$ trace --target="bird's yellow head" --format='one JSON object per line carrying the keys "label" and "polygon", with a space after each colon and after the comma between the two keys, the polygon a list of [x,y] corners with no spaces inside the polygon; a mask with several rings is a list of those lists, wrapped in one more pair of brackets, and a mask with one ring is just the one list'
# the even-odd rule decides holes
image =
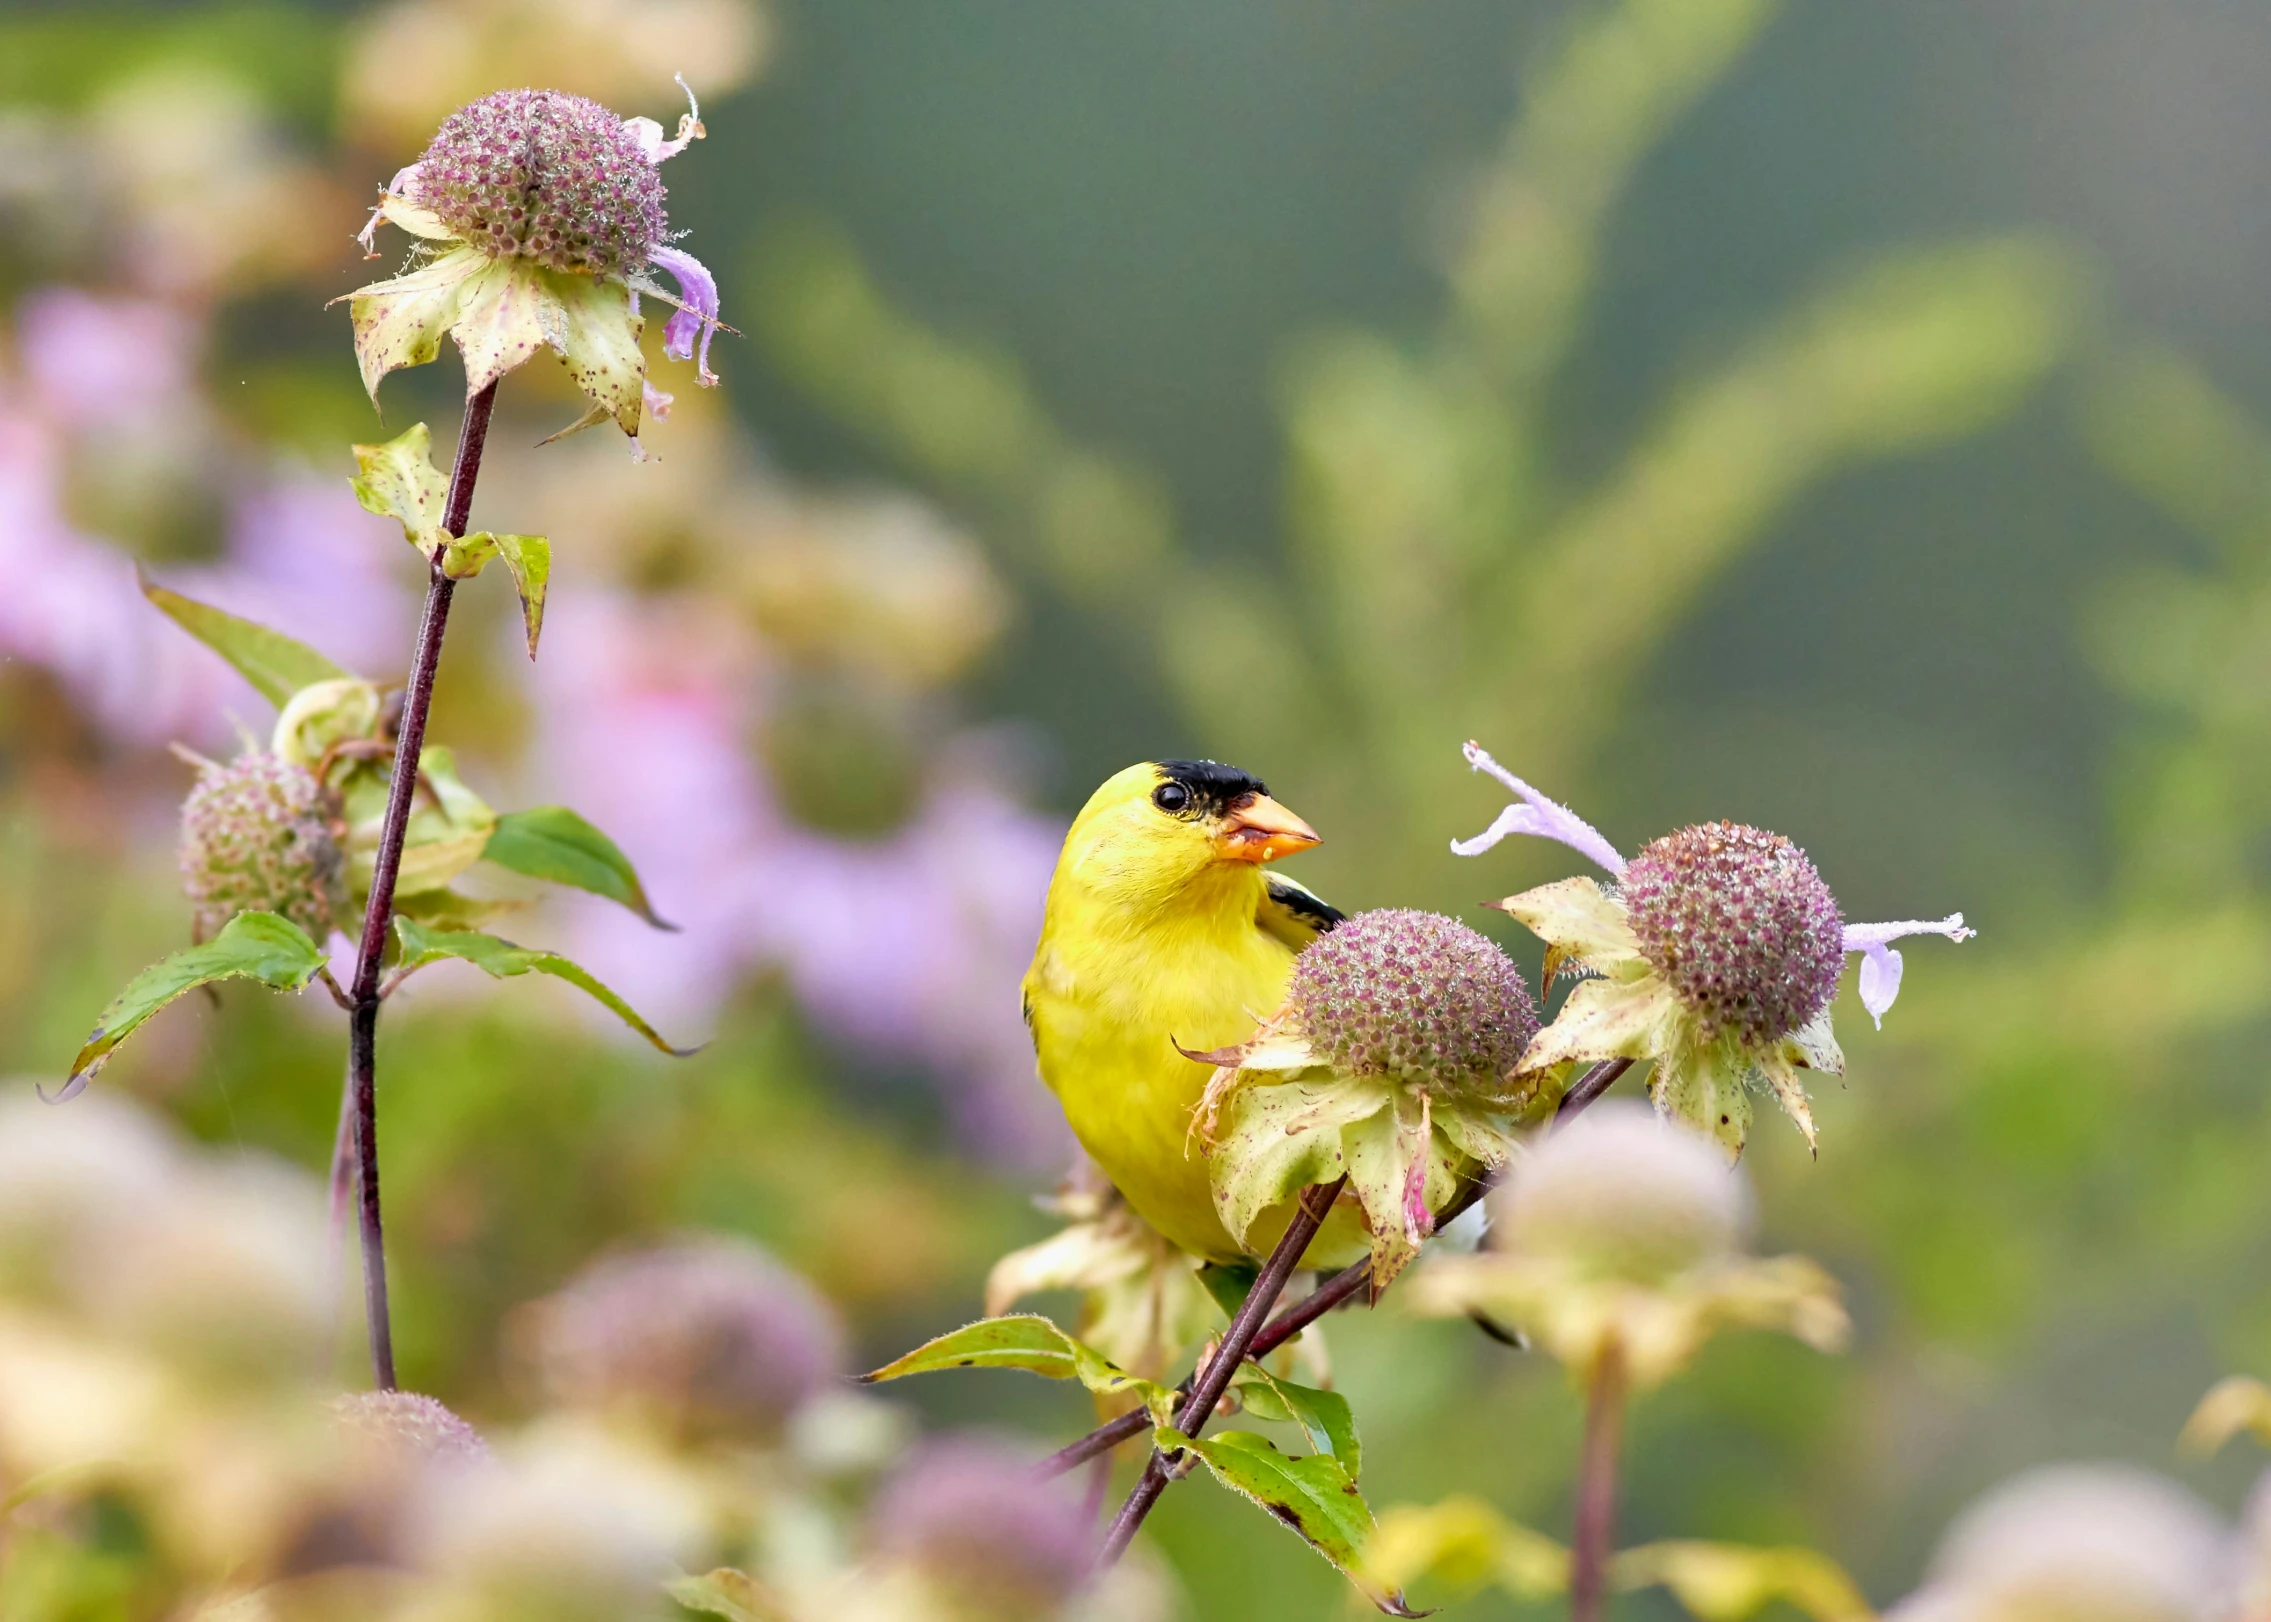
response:
{"label": "bird's yellow head", "polygon": [[1303,820],[1269,797],[1265,784],[1243,771],[1211,761],[1145,762],[1122,770],[1099,787],[1075,819],[1059,869],[1093,891],[1109,893],[1132,905],[1162,904],[1211,876],[1224,879],[1251,876],[1257,866],[1320,843],[1319,837]]}

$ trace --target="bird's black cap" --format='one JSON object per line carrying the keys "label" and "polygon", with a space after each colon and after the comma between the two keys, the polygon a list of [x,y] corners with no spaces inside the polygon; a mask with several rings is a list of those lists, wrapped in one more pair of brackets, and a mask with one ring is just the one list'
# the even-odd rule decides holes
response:
{"label": "bird's black cap", "polygon": [[1156,762],[1164,780],[1176,782],[1190,791],[1195,805],[1207,813],[1219,815],[1227,812],[1234,802],[1248,795],[1267,796],[1268,790],[1262,781],[1239,769],[1209,760],[1169,760]]}

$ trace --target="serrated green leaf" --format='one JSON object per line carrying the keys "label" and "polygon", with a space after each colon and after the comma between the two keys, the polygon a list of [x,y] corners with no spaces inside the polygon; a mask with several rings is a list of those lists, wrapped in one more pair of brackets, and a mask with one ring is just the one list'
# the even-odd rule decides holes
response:
{"label": "serrated green leaf", "polygon": [[444,526],[448,481],[431,463],[431,430],[420,421],[392,440],[379,444],[358,444],[351,447],[360,471],[349,483],[362,507],[376,515],[393,518],[402,526],[406,540],[432,559],[450,540]]}
{"label": "serrated green leaf", "polygon": [[351,679],[349,673],[312,648],[282,633],[189,598],[138,576],[144,597],[237,670],[265,698],[282,709],[300,689],[320,682]]}
{"label": "serrated green leaf", "polygon": [[1627,1590],[1659,1585],[1670,1589],[1683,1607],[1706,1622],[1741,1622],[1773,1601],[1782,1601],[1820,1622],[1866,1622],[1875,1614],[1845,1571],[1823,1554],[1801,1547],[1758,1547],[1693,1541],[1666,1541],[1628,1550],[1615,1557],[1611,1575],[1618,1587]]}
{"label": "serrated green leaf", "polygon": [[1154,1439],[1161,1451],[1188,1451],[1200,1458],[1219,1482],[1261,1506],[1297,1534],[1353,1582],[1382,1611],[1394,1616],[1411,1616],[1400,1595],[1377,1584],[1360,1566],[1361,1553],[1374,1531],[1373,1517],[1352,1477],[1337,1458],[1322,1453],[1294,1459],[1280,1452],[1268,1439],[1252,1432],[1232,1431],[1197,1440],[1169,1427],[1160,1427]]}
{"label": "serrated green leaf", "polygon": [[699,1048],[678,1049],[669,1045],[627,1002],[574,962],[559,955],[525,948],[483,932],[432,929],[408,917],[396,916],[394,926],[400,948],[397,970],[405,973],[448,957],[468,962],[494,978],[515,977],[532,972],[558,978],[586,992],[662,1052],[681,1057],[689,1056]]}
{"label": "serrated green leaf", "polygon": [[575,811],[563,806],[544,806],[500,815],[483,851],[483,858],[525,876],[578,888],[622,904],[659,929],[674,929],[655,913],[629,859],[605,833]]}
{"label": "serrated green leaf", "polygon": [[238,914],[209,941],[170,955],[138,974],[102,1013],[76,1059],[57,1101],[76,1095],[99,1070],[116,1047],[162,1007],[196,987],[224,979],[251,978],[278,990],[301,990],[327,961],[323,952],[297,924],[269,911],[249,911]]}
{"label": "serrated green leaf", "polygon": [[1022,1314],[983,1319],[937,1338],[861,1378],[864,1384],[883,1383],[916,1374],[969,1367],[1002,1368],[1035,1373],[1051,1379],[1075,1379],[1099,1395],[1136,1397],[1161,1421],[1170,1414],[1177,1397],[1164,1387],[1129,1374],[1043,1316]]}
{"label": "serrated green leaf", "polygon": [[359,369],[374,406],[379,383],[392,369],[429,363],[438,356],[441,339],[457,322],[469,281],[490,262],[479,249],[462,245],[420,265],[401,276],[367,286],[348,296]]}
{"label": "serrated green leaf", "polygon": [[663,1585],[667,1596],[684,1609],[704,1615],[727,1618],[727,1622],[790,1622],[791,1613],[780,1599],[747,1574],[727,1566],[699,1576],[679,1576]]}
{"label": "serrated green leaf", "polygon": [[1233,1376],[1248,1412],[1262,1418],[1300,1425],[1312,1447],[1339,1460],[1352,1480],[1361,1477],[1361,1444],[1349,1402],[1339,1393],[1303,1385],[1274,1376],[1259,1364],[1248,1362]]}

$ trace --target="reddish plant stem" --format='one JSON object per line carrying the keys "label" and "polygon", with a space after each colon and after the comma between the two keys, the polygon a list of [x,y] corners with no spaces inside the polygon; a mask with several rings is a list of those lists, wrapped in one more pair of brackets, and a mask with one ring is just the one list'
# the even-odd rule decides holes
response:
{"label": "reddish plant stem", "polygon": [[[361,937],[351,1000],[349,1061],[365,1305],[374,1383],[382,1391],[396,1386],[384,1249],[376,1127],[375,1046],[381,971],[436,675],[455,584],[436,561],[430,564],[429,582],[394,751],[393,768]],[[468,399],[443,517],[443,528],[454,538],[465,533],[496,392],[494,381]]]}
{"label": "reddish plant stem", "polygon": [[1571,1555],[1571,1622],[1601,1622],[1605,1612],[1606,1578],[1613,1542],[1617,1489],[1616,1477],[1627,1385],[1621,1347],[1612,1338],[1602,1350],[1590,1376],[1578,1482]]}
{"label": "reddish plant stem", "polygon": [[[1204,1429],[1238,1369],[1252,1351],[1266,1319],[1346,1183],[1346,1177],[1304,1189],[1285,1232],[1249,1291],[1217,1348],[1175,1414],[1175,1428],[1194,1438]],[[1098,1559],[1099,1568],[1112,1566],[1124,1552],[1171,1479],[1168,1457],[1154,1449],[1137,1484],[1113,1521]]]}
{"label": "reddish plant stem", "polygon": [[[1365,1259],[1349,1266],[1273,1319],[1256,1334],[1246,1356],[1261,1358],[1366,1289],[1370,1276],[1370,1261]],[[1043,1477],[1059,1476],[1141,1434],[1150,1424],[1146,1411],[1140,1408],[1111,1421],[1048,1457],[1036,1468]],[[1632,1060],[1619,1059],[1600,1062],[1585,1072],[1563,1097],[1553,1122],[1557,1128],[1595,1101],[1632,1066]],[[1445,1211],[1437,1224],[1444,1226],[1481,1195],[1483,1185],[1477,1182],[1467,1200]]]}

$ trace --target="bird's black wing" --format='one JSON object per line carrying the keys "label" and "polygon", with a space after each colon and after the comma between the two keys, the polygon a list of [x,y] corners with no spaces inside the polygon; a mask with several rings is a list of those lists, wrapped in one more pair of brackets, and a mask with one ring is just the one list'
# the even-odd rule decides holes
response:
{"label": "bird's black wing", "polygon": [[1346,915],[1301,885],[1274,872],[1266,875],[1266,894],[1256,920],[1266,932],[1297,951],[1344,920]]}

